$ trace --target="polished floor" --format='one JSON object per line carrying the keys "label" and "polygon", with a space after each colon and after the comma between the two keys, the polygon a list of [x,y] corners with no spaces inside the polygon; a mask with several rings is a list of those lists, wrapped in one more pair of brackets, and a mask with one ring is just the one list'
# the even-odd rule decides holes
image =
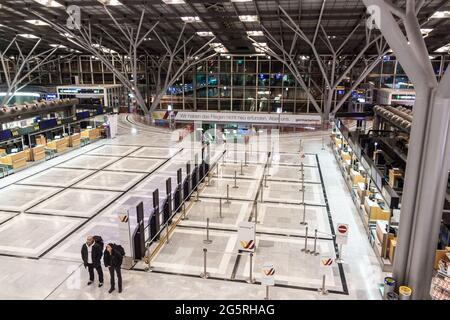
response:
{"label": "polished floor", "polygon": [[[137,226],[136,207],[141,201],[144,205],[144,219],[147,226],[153,205],[152,192],[158,188],[160,199],[166,198],[166,179],[171,178],[172,191],[176,187],[177,170],[181,169],[183,179],[186,175],[186,162],[190,163],[192,169],[202,154],[199,144],[190,140],[178,142],[178,136],[164,129],[144,126],[130,116],[121,116],[119,136],[112,140],[102,140],[0,180],[0,299],[242,299],[264,299],[265,292],[260,283],[262,277],[261,268],[264,263],[273,263],[276,269],[275,287],[271,289],[271,299],[381,299],[378,287],[384,276],[331,152],[323,142],[321,132],[281,134],[279,140],[253,137],[249,145],[210,146],[213,168],[210,175],[187,204],[173,219],[169,234],[165,234],[151,248],[154,252],[151,261],[152,272],[145,271],[144,263],[139,263],[131,270],[124,270],[124,293],[108,294],[106,288],[86,287],[87,273],[80,263],[80,247],[87,235],[100,234],[106,242],[121,242],[118,214],[125,211],[129,212],[131,229]],[[349,242],[343,248],[344,263],[335,263],[330,267],[321,267],[321,258],[336,257],[337,250],[333,243],[334,226],[340,222],[349,224]],[[253,257],[238,250],[238,224],[243,221],[256,221],[256,251]],[[207,280],[199,277],[204,267],[204,252],[207,248],[207,272],[211,275]],[[329,295],[323,296],[317,292],[325,275]],[[299,152],[300,139],[305,153],[302,167]],[[204,244],[208,219],[210,244]],[[307,249],[318,254],[304,252],[305,244]],[[160,288],[157,292],[148,287]],[[256,283],[247,283],[250,278]]]}

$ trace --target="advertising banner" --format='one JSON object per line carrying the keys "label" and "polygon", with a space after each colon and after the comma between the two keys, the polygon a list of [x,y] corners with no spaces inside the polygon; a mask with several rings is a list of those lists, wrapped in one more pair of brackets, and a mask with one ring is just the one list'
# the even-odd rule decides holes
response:
{"label": "advertising banner", "polygon": [[198,112],[180,111],[176,114],[175,121],[193,121],[216,122],[252,123],[284,124],[289,124],[296,125],[294,124],[309,125],[321,125],[321,117],[317,114],[304,114],[262,113],[250,113],[228,112]]}

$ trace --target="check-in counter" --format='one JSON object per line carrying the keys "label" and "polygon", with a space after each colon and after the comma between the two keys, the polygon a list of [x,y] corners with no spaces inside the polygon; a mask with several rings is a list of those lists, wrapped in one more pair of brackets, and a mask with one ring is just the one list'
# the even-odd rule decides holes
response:
{"label": "check-in counter", "polygon": [[341,150],[341,152],[340,153],[343,160],[346,161],[348,160],[351,161],[351,157],[349,153],[344,151],[345,150]]}
{"label": "check-in counter", "polygon": [[94,128],[92,129],[88,129],[81,131],[81,138],[89,139],[91,141],[99,138],[100,136],[100,131],[98,128]]}
{"label": "check-in counter", "polygon": [[69,138],[67,137],[64,138],[55,140],[54,140],[47,143],[47,148],[48,148],[58,153],[65,152],[63,151],[67,150],[69,142]]}
{"label": "check-in counter", "polygon": [[[386,230],[388,224],[384,221],[377,221],[376,227],[376,231],[377,239],[376,244],[380,254],[382,257],[389,256],[390,254],[390,244],[391,240],[395,238],[394,234],[390,233],[389,234]],[[393,258],[393,254],[395,253],[392,253],[392,260]]]}
{"label": "check-in counter", "polygon": [[390,211],[387,209],[382,209],[378,203],[369,199],[369,197],[366,197],[364,203],[364,207],[369,220],[385,220],[387,221],[390,217]]}
{"label": "check-in counter", "polygon": [[46,139],[43,135],[39,135],[35,137],[36,141],[36,145],[43,145],[45,146],[47,144]]}
{"label": "check-in counter", "polygon": [[365,183],[361,182],[360,182],[358,183],[357,184],[357,192],[360,200],[360,204],[363,205],[366,197],[368,193],[367,192]]}
{"label": "check-in counter", "polygon": [[342,139],[335,137],[334,140],[335,145],[338,147],[340,147],[340,146],[342,143]]}
{"label": "check-in counter", "polygon": [[10,154],[0,158],[0,163],[8,166],[12,168],[13,169],[17,169],[26,166],[27,158],[27,153],[23,151],[20,152],[12,154]]}
{"label": "check-in counter", "polygon": [[81,134],[79,133],[74,133],[76,134],[72,134],[69,138],[69,147],[76,147],[80,146],[81,142]]}
{"label": "check-in counter", "polygon": [[45,159],[45,145],[39,145],[35,147],[30,149],[30,155],[31,161],[40,161]]}
{"label": "check-in counter", "polygon": [[365,178],[362,176],[360,172],[356,171],[352,168],[351,170],[350,168],[350,174],[351,180],[353,184],[354,185],[359,183],[363,183],[365,182]]}

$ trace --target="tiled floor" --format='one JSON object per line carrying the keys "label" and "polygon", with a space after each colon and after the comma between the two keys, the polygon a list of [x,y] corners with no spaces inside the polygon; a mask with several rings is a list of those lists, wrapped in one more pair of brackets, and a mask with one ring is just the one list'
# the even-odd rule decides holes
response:
{"label": "tiled floor", "polygon": [[[198,142],[178,141],[178,133],[139,124],[131,125],[121,116],[119,136],[112,140],[104,140],[31,168],[0,181],[0,298],[51,299],[201,299],[207,297],[213,299],[263,299],[264,291],[261,285],[242,282],[249,278],[250,265],[249,254],[238,252],[238,226],[241,221],[256,221],[256,251],[252,260],[253,276],[257,282],[261,280],[260,268],[263,263],[272,262],[276,268],[276,285],[271,292],[272,299],[379,299],[378,285],[384,275],[366,238],[366,234],[330,150],[321,150],[321,134],[289,134],[278,141],[262,137],[252,137],[248,145],[210,146],[212,161],[220,164],[213,168],[208,185],[203,183],[199,189],[199,201],[195,201],[196,193],[186,207],[186,219],[180,219],[181,212],[174,217],[168,245],[162,240],[153,244],[152,249],[161,244],[152,259],[153,274],[141,271],[142,263],[137,264],[135,270],[124,271],[124,293],[108,295],[107,291],[94,287],[85,287],[86,273],[80,266],[80,247],[87,235],[100,234],[106,242],[122,242],[118,213],[129,212],[131,229],[137,225],[136,206],[142,201],[146,226],[153,211],[153,191],[158,188],[161,208],[166,198],[166,179],[171,178],[173,192],[177,185],[176,171],[182,168],[182,178],[186,178],[186,162],[194,168],[196,154],[201,163],[201,148]],[[344,247],[344,262],[322,270],[319,263],[321,256],[336,256],[330,227],[338,222],[348,223],[350,227],[349,243]],[[203,248],[207,248],[207,270],[213,278],[205,280],[198,277],[203,268]],[[331,295],[323,296],[316,293],[324,273]],[[319,256],[302,252],[308,227],[307,248],[313,251],[315,230],[317,230],[316,250]],[[212,244],[204,244],[208,217]],[[298,150],[300,137],[303,141],[305,157],[301,158]],[[301,191],[302,161],[304,165],[305,191]],[[157,297],[149,286],[161,288]],[[304,214],[307,225],[300,224]],[[228,185],[230,203],[226,203]],[[324,190],[327,194],[328,208],[324,198]],[[233,188],[235,171],[237,188]],[[269,162],[268,151],[274,151]]]}

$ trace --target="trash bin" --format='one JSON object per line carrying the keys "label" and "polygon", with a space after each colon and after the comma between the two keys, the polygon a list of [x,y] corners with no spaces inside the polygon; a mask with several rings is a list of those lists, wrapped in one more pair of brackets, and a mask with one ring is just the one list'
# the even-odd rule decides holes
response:
{"label": "trash bin", "polygon": [[404,286],[400,286],[399,289],[399,296],[400,300],[409,300],[411,299],[412,289],[410,287]]}
{"label": "trash bin", "polygon": [[398,300],[398,294],[397,294],[394,292],[389,292],[386,296],[386,300]]}
{"label": "trash bin", "polygon": [[387,299],[387,294],[393,292],[394,292],[396,285],[396,281],[394,278],[390,277],[385,277],[384,282],[384,294],[383,298],[386,299]]}

